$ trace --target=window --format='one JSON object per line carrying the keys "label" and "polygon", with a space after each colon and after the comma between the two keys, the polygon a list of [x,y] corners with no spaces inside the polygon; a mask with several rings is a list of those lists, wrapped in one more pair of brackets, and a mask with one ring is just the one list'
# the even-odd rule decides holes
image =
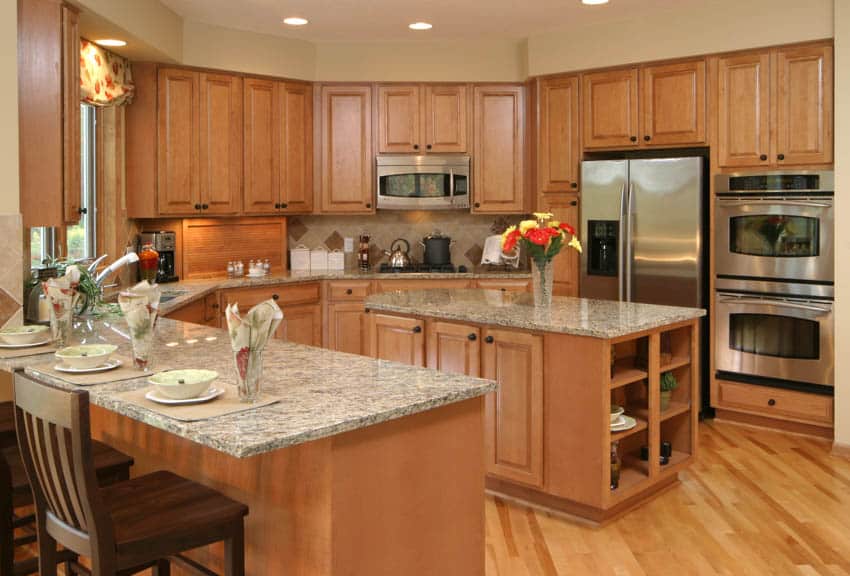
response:
{"label": "window", "polygon": [[38,267],[49,259],[66,257],[72,261],[95,257],[96,248],[96,110],[93,106],[81,104],[81,213],[79,222],[69,226],[64,230],[48,227],[33,227],[30,232],[31,260],[31,267]]}

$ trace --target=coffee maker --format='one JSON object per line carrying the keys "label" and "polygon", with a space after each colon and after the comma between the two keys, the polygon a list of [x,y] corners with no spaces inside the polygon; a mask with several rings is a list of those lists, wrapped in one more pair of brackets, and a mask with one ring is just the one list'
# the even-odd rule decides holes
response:
{"label": "coffee maker", "polygon": [[175,272],[176,233],[172,231],[158,231],[156,232],[144,232],[139,235],[138,242],[137,252],[141,252],[142,247],[146,244],[151,244],[154,250],[158,251],[159,259],[156,280],[157,283],[177,282],[179,279]]}

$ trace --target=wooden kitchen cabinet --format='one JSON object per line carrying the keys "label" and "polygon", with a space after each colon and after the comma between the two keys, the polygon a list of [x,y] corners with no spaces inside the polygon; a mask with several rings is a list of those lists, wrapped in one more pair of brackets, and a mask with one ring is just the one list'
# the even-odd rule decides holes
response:
{"label": "wooden kitchen cabinet", "polygon": [[320,211],[327,213],[370,213],[374,212],[373,189],[373,167],[374,161],[372,139],[372,91],[370,85],[322,85],[319,90],[320,120],[319,124],[320,144],[321,148]]}
{"label": "wooden kitchen cabinet", "polygon": [[380,84],[377,90],[378,152],[418,154],[437,153],[465,153],[467,149],[467,90],[465,85],[399,84]]}
{"label": "wooden kitchen cabinet", "polygon": [[236,215],[242,211],[242,146],[243,142],[242,105],[242,78],[235,76],[223,74],[199,73],[199,128],[200,196],[203,213],[213,215]]}
{"label": "wooden kitchen cabinet", "polygon": [[364,299],[370,294],[372,282],[368,280],[352,280],[349,281],[328,282],[326,290],[327,305],[325,323],[327,327],[326,347],[336,351],[367,355],[369,344],[365,336],[367,329]]}
{"label": "wooden kitchen cabinet", "polygon": [[498,290],[509,292],[527,292],[531,291],[532,279],[482,279],[477,281],[477,288],[481,289]]}
{"label": "wooden kitchen cabinet", "polygon": [[539,488],[543,483],[543,338],[537,335],[509,330],[485,328],[482,332],[481,372],[483,378],[495,380],[499,383],[498,391],[486,397],[485,420],[485,444],[488,474]]}
{"label": "wooden kitchen cabinet", "polygon": [[474,160],[473,213],[519,213],[525,209],[525,118],[524,87],[517,85],[480,85],[474,87]]}
{"label": "wooden kitchen cabinet", "polygon": [[219,298],[217,293],[213,293],[194,301],[166,315],[170,319],[185,322],[214,327],[219,327],[220,323],[219,318]]}
{"label": "wooden kitchen cabinet", "polygon": [[199,141],[198,134],[199,112],[199,75],[191,71],[174,68],[160,68],[158,74],[158,183],[157,190],[158,212],[163,215],[188,215],[200,213],[201,204],[199,173]]}
{"label": "wooden kitchen cabinet", "polygon": [[313,210],[313,113],[312,86],[300,83],[287,83],[251,78],[246,78],[245,83],[245,128],[244,132],[245,152],[245,212],[251,214],[308,213]]}
{"label": "wooden kitchen cabinet", "polygon": [[639,78],[637,67],[616,70],[588,73],[583,75],[582,81],[583,131],[585,148],[629,148],[638,146],[639,122],[638,88]]}
{"label": "wooden kitchen cabinet", "polygon": [[452,153],[459,154],[468,152],[468,125],[467,121],[468,101],[468,94],[466,85],[435,85],[429,84],[424,86],[424,103],[422,107],[424,112],[424,122],[423,126],[426,152],[435,153]]}
{"label": "wooden kitchen cabinet", "polygon": [[79,221],[81,196],[80,179],[80,133],[79,60],[80,51],[77,9],[56,0],[29,0],[18,3],[17,41],[18,61],[18,85],[20,208],[24,228],[40,226],[61,226]]}
{"label": "wooden kitchen cabinet", "polygon": [[322,347],[322,312],[320,302],[310,304],[282,307],[284,318],[280,328],[281,338],[287,341],[299,344],[317,347]]}
{"label": "wooden kitchen cabinet", "polygon": [[648,145],[671,145],[698,144],[706,142],[706,64],[704,59],[643,67],[641,71],[641,99],[642,141]]}
{"label": "wooden kitchen cabinet", "polygon": [[370,356],[377,359],[392,361],[423,367],[425,366],[425,338],[424,321],[419,319],[395,316],[373,312],[368,314],[369,324]]}
{"label": "wooden kitchen cabinet", "polygon": [[833,49],[831,45],[820,44],[779,48],[775,50],[772,64],[775,69],[776,81],[775,117],[776,123],[773,156],[778,166],[789,165],[830,164],[833,160]]}
{"label": "wooden kitchen cabinet", "polygon": [[[561,296],[572,296],[577,297],[579,293],[579,276],[580,256],[577,251],[565,246],[562,250],[553,260],[553,294]],[[563,197],[548,199],[545,205],[545,210],[552,213],[555,219],[563,222],[567,222],[575,228],[577,237],[580,233],[579,226],[579,199],[577,195],[573,194]]]}
{"label": "wooden kitchen cabinet", "polygon": [[393,84],[391,85],[379,85],[377,89],[378,109],[378,153],[413,153],[420,150],[420,85],[403,85]]}
{"label": "wooden kitchen cabinet", "polygon": [[538,159],[537,184],[538,190],[545,194],[571,192],[578,190],[581,151],[580,146],[579,107],[579,80],[575,75],[570,77],[541,79],[538,90],[539,114],[538,143],[537,153]]}
{"label": "wooden kitchen cabinet", "polygon": [[478,327],[435,320],[427,323],[426,349],[427,353],[427,367],[449,373],[461,374],[473,377],[479,377],[481,372],[481,331]]}
{"label": "wooden kitchen cabinet", "polygon": [[723,167],[754,166],[765,166],[770,164],[770,51],[736,54],[718,58],[718,95],[717,110],[718,132],[718,164]]}

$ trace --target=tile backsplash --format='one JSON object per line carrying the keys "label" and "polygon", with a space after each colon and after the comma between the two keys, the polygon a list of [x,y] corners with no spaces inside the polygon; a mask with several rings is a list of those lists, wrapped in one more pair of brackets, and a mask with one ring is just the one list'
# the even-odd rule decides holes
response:
{"label": "tile backsplash", "polygon": [[411,255],[414,261],[421,262],[423,258],[423,250],[418,241],[435,230],[449,237],[455,242],[451,250],[453,265],[479,266],[486,236],[502,232],[509,225],[517,222],[520,217],[489,216],[475,215],[465,212],[441,211],[381,211],[374,215],[362,216],[293,216],[288,219],[289,249],[304,245],[311,249],[323,246],[330,250],[343,249],[344,237],[354,237],[355,251],[358,236],[364,232],[370,235],[372,244],[371,261],[374,266],[387,259],[382,251],[387,250],[396,238],[405,238],[411,244]]}

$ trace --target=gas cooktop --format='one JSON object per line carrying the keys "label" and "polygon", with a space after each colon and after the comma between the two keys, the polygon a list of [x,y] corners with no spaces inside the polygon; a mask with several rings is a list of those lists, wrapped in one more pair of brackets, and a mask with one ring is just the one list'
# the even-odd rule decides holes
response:
{"label": "gas cooktop", "polygon": [[463,265],[456,267],[452,264],[433,265],[421,263],[417,263],[401,268],[395,268],[391,267],[385,262],[380,264],[377,272],[382,273],[467,273],[467,267]]}

